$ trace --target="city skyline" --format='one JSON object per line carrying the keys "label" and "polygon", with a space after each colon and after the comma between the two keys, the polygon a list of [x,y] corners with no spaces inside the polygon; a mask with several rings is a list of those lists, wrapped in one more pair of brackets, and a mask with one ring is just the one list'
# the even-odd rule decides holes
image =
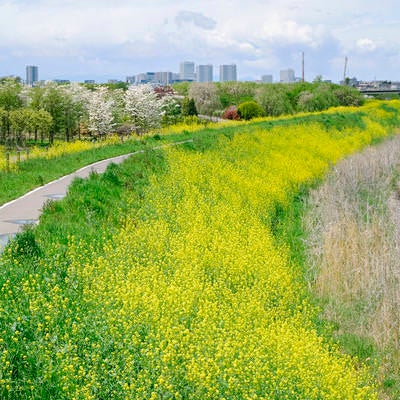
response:
{"label": "city skyline", "polygon": [[318,74],[337,83],[343,78],[344,57],[348,56],[347,76],[355,76],[363,80],[381,79],[400,80],[400,73],[397,67],[400,61],[400,39],[397,34],[399,23],[398,4],[393,0],[377,3],[370,0],[337,1],[333,4],[323,4],[318,0],[283,0],[275,3],[255,0],[245,2],[222,0],[216,4],[210,0],[196,1],[178,0],[172,4],[164,0],[156,0],[150,4],[136,1],[116,0],[111,4],[103,0],[69,1],[38,0],[34,2],[23,0],[0,0],[0,76],[16,75],[24,77],[25,65],[40,65],[41,80],[68,79],[75,81],[93,79],[100,82],[115,78],[123,80],[127,76],[145,71],[175,71],[177,61],[195,59],[198,65],[210,65],[237,64],[239,80],[258,80],[263,75],[273,75],[276,82],[281,69],[292,68],[300,76],[302,51],[305,53],[305,80],[312,81]]}

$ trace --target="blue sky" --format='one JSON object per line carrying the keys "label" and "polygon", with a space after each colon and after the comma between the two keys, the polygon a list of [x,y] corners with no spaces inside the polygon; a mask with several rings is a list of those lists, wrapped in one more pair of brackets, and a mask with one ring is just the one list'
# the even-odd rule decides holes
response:
{"label": "blue sky", "polygon": [[143,1],[129,0],[0,0],[0,76],[13,75],[24,77],[26,64],[39,65],[40,79],[98,80],[120,79],[145,71],[179,71],[179,61],[193,61],[197,64],[213,64],[216,73],[220,64],[237,63],[239,80],[257,80],[264,74],[270,74],[278,81],[280,69],[293,68],[297,76],[301,76],[301,52],[305,53],[305,80],[312,80],[318,75],[336,82],[343,78],[344,60],[348,56],[348,75],[364,80],[383,79],[400,80],[400,12],[398,0],[337,0],[328,3],[324,0],[228,0],[213,1],[161,0]]}

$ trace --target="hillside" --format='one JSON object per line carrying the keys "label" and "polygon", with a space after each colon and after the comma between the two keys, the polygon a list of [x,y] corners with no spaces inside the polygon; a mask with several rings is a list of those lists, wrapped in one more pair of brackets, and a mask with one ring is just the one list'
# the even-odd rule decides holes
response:
{"label": "hillside", "polygon": [[1,340],[0,397],[6,399],[219,399],[374,399],[378,396],[374,377],[365,365],[340,351],[319,321],[319,311],[309,290],[302,256],[295,253],[297,240],[293,226],[299,195],[325,178],[331,166],[346,156],[387,137],[400,125],[400,101],[387,103],[371,103],[359,108],[341,108],[323,112],[208,129],[193,133],[194,141],[181,147],[146,151],[118,166],[111,166],[105,174],[75,181],[65,200],[48,203],[38,228],[22,233],[5,251],[0,262],[3,273],[0,277]]}

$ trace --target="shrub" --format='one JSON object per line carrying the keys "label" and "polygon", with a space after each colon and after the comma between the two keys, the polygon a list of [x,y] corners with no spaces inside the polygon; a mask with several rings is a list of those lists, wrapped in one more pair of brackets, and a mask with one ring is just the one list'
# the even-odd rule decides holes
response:
{"label": "shrub", "polygon": [[181,114],[183,117],[192,116],[197,116],[198,114],[195,103],[193,98],[191,98],[185,97],[185,98],[182,103],[181,108]]}
{"label": "shrub", "polygon": [[240,118],[247,120],[249,120],[255,118],[264,116],[265,114],[264,110],[261,105],[254,101],[246,101],[248,102],[241,103],[239,106],[237,111]]}
{"label": "shrub", "polygon": [[221,117],[224,119],[235,120],[239,120],[240,118],[238,112],[238,110],[236,106],[231,106],[226,108]]}
{"label": "shrub", "polygon": [[290,114],[294,112],[293,107],[290,96],[288,94],[288,85],[280,84],[275,84],[273,85],[263,85],[258,89],[256,93],[255,100],[264,108],[266,115],[271,116],[278,116],[284,114]]}
{"label": "shrub", "polygon": [[334,90],[334,94],[336,97],[339,103],[339,105],[346,106],[359,106],[363,104],[364,103],[364,99],[361,94],[358,90],[351,87],[346,86],[343,86],[339,87]]}
{"label": "shrub", "polygon": [[21,257],[25,257],[32,258],[40,256],[41,250],[38,244],[37,244],[33,230],[33,226],[28,224],[24,228],[21,232],[17,233],[14,239],[10,244],[11,252],[13,258],[17,259]]}

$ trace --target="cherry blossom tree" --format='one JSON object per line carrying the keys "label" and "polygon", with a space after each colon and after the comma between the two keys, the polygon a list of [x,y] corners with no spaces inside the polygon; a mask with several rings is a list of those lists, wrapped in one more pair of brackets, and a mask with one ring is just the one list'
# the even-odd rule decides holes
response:
{"label": "cherry blossom tree", "polygon": [[113,111],[114,101],[107,87],[98,87],[95,91],[91,92],[88,99],[87,110],[88,108],[88,117],[89,121],[88,128],[92,133],[101,137],[111,132],[115,126],[114,116]]}
{"label": "cherry blossom tree", "polygon": [[151,85],[145,84],[147,85],[130,86],[125,93],[125,110],[139,133],[145,132],[153,128],[160,126],[163,115],[163,100],[158,98]]}

